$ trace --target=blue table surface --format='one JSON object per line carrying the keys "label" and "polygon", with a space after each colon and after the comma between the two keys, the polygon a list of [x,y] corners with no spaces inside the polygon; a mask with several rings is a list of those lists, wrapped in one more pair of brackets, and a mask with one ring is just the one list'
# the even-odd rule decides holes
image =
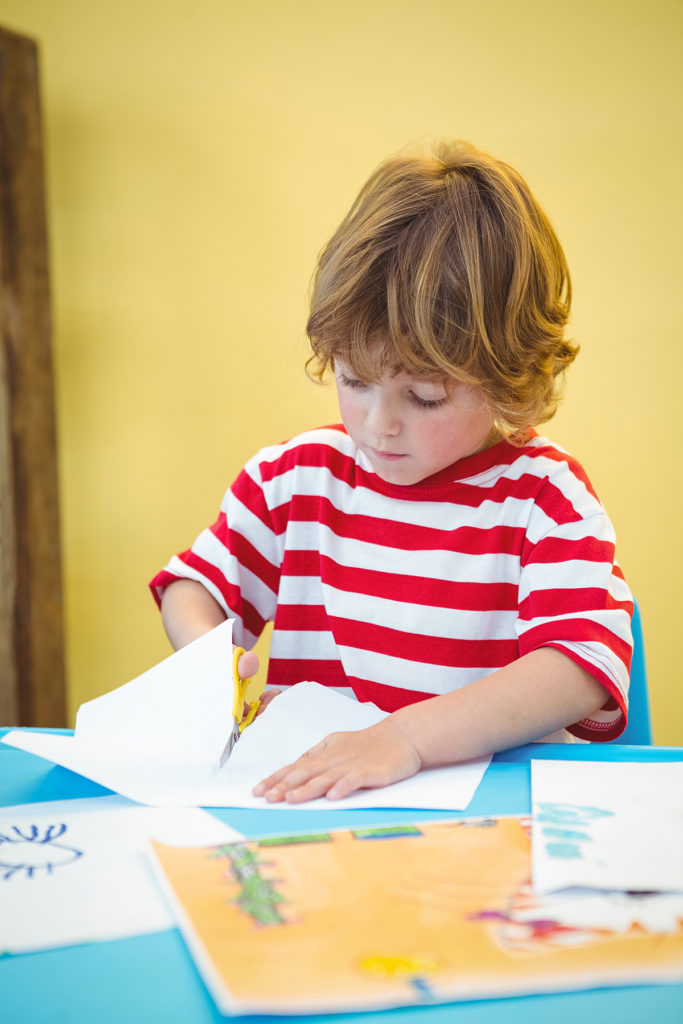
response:
{"label": "blue table surface", "polygon": [[[253,1022],[300,1019],[256,1016],[226,1018],[218,1013],[176,929],[151,935],[0,958],[0,1019],[31,1024],[143,1024],[206,1024],[225,1020]],[[652,762],[683,760],[683,748],[606,745],[576,745],[532,744],[496,755],[466,812],[391,810],[305,811],[292,808],[267,808],[258,811],[233,808],[210,809],[212,813],[246,835],[351,827],[370,824],[497,814],[530,814],[530,761],[537,758]],[[312,1024],[323,1022],[382,1024],[503,1024],[576,1024],[577,1020],[591,1024],[611,1017],[621,1024],[639,1024],[650,1019],[660,1024],[683,1024],[683,984],[638,986],[447,1004],[433,1007],[410,1007],[367,1014],[316,1015],[304,1018]],[[0,806],[108,795],[110,790],[43,759],[0,743]],[[267,982],[267,968],[264,964],[264,986]]]}

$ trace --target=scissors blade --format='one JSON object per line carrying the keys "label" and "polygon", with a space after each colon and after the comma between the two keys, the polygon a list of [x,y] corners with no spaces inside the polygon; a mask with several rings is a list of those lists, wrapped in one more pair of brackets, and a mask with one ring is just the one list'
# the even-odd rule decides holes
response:
{"label": "scissors blade", "polygon": [[219,761],[219,770],[222,769],[227,762],[240,735],[239,723],[235,720],[233,720],[233,726],[225,747]]}

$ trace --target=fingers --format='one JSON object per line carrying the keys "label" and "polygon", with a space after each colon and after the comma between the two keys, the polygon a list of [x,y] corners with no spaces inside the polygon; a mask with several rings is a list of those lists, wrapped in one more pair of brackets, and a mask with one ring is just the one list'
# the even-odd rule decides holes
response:
{"label": "fingers", "polygon": [[321,771],[314,767],[312,775],[305,762],[301,759],[257,785],[253,791],[255,796],[262,796],[270,803],[285,802],[291,804],[301,803],[323,797],[333,800],[342,798],[361,786],[361,782],[354,782],[350,775],[340,780],[338,770],[334,767]]}
{"label": "fingers", "polygon": [[262,714],[265,709],[267,708],[274,698],[281,694],[282,691],[278,688],[273,688],[262,693],[261,698],[261,704],[257,712],[256,717]]}
{"label": "fingers", "polygon": [[256,786],[253,791],[255,796],[262,796],[270,803],[285,802],[289,804],[296,804],[324,797],[330,800],[339,800],[364,787],[373,784],[369,777],[368,771],[359,766],[343,767],[333,765],[325,769],[319,769],[315,763],[311,769],[300,760]]}
{"label": "fingers", "polygon": [[242,680],[249,679],[257,673],[259,666],[259,659],[257,654],[253,651],[247,651],[238,659],[238,669],[239,675]]}
{"label": "fingers", "polygon": [[[308,801],[324,797],[330,800],[339,800],[364,787],[369,784],[367,770],[356,767],[340,770],[335,766],[300,783],[287,778],[280,786],[275,788],[275,792],[265,796],[271,802],[282,800],[294,804]],[[284,788],[288,786],[293,788]]]}
{"label": "fingers", "polygon": [[269,802],[285,802],[294,804],[323,797],[333,800],[341,799],[362,788],[386,785],[415,773],[420,767],[411,748],[403,742],[380,740],[375,727],[356,732],[331,734],[293,763],[281,769],[259,783],[253,790],[254,795],[262,796]]}
{"label": "fingers", "polygon": [[253,793],[257,796],[264,796],[268,802],[281,802],[296,803],[312,799],[325,794],[334,783],[334,774],[322,768],[318,755],[323,754],[327,746],[327,740],[324,740],[306,752],[297,761],[280,769],[254,787]]}
{"label": "fingers", "polygon": [[[361,787],[359,783],[354,782],[352,778],[338,779],[335,771],[331,771],[296,785],[292,778],[287,778],[280,783],[270,788],[262,794],[269,803],[285,802],[289,804],[296,804],[310,801],[320,798],[326,798],[330,800],[341,799]],[[254,795],[259,795],[255,788]]]}

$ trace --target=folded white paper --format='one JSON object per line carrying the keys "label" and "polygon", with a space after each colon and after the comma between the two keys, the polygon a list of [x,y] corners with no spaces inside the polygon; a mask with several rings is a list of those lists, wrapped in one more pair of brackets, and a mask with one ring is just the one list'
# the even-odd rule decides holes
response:
{"label": "folded white paper", "polygon": [[547,892],[573,887],[634,891],[683,891],[683,762],[652,763],[532,760],[532,848],[533,884],[535,892]]}
{"label": "folded white paper", "polygon": [[[220,758],[232,725],[231,622],[226,622],[125,686],[80,707],[74,736],[13,730],[2,739],[6,743],[45,758],[140,803],[159,806],[250,807],[263,808],[270,805],[251,794],[256,783],[293,760],[334,731],[364,729],[383,719],[386,713],[313,682],[302,682],[283,693],[243,733],[226,764],[220,769]],[[298,809],[315,808],[388,807],[457,810],[467,807],[491,758],[485,758],[456,766],[424,771],[412,778],[385,788],[361,791],[340,801],[318,800],[296,805]]]}
{"label": "folded white paper", "polygon": [[233,685],[232,680],[232,620],[227,620],[133,680],[102,696],[81,705],[77,713],[75,737],[91,743],[109,743],[128,748],[137,756],[198,760],[219,762],[232,722]]}

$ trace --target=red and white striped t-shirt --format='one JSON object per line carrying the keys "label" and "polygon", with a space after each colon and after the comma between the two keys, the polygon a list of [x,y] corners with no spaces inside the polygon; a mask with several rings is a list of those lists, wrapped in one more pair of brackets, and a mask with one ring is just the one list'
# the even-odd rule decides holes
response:
{"label": "red and white striped t-shirt", "polygon": [[615,560],[614,529],[582,468],[565,452],[531,430],[524,448],[503,441],[412,486],[393,485],[379,478],[340,425],[309,431],[286,443],[264,449],[249,462],[224,497],[218,521],[200,534],[190,549],[173,558],[150,584],[158,600],[165,586],[179,577],[201,581],[234,622],[234,642],[250,649],[268,621],[274,621],[267,683],[284,687],[309,678],[337,688],[351,688],[357,697],[390,711],[426,697],[458,689],[543,645],[558,648],[598,679],[607,691],[604,709],[569,730],[582,739],[613,739],[625,728],[630,660],[632,597]]}

